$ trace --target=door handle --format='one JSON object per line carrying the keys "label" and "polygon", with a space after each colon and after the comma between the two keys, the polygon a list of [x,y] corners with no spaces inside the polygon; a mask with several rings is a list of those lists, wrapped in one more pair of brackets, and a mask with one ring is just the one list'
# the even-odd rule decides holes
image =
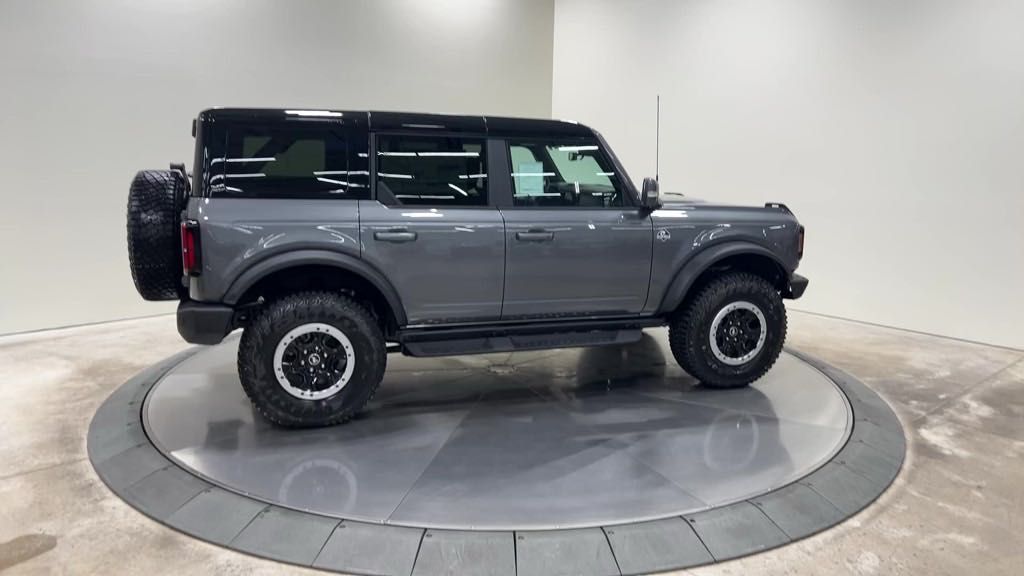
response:
{"label": "door handle", "polygon": [[534,230],[532,229],[526,232],[517,232],[515,236],[517,240],[527,242],[547,242],[553,240],[553,232],[541,230]]}
{"label": "door handle", "polygon": [[387,231],[382,231],[374,232],[374,240],[396,243],[403,243],[415,241],[417,238],[417,232],[411,232],[405,229],[395,229]]}

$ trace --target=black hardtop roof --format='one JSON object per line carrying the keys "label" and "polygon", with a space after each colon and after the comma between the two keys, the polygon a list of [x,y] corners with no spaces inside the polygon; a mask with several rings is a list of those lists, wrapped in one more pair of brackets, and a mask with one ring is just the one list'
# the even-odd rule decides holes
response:
{"label": "black hardtop roof", "polygon": [[337,118],[354,119],[372,130],[381,130],[439,132],[462,132],[485,133],[496,135],[535,135],[539,133],[565,137],[595,137],[595,131],[584,125],[572,121],[560,120],[474,115],[459,115],[382,111],[363,111],[287,108],[211,108],[201,112],[199,116],[200,121],[223,119],[258,121],[279,121],[293,119]]}

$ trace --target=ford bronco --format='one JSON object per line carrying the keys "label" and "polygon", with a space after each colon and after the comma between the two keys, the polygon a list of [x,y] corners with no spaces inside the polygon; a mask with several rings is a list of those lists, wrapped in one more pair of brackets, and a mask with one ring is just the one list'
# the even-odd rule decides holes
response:
{"label": "ford bronco", "polygon": [[784,204],[742,207],[660,196],[656,179],[647,178],[639,191],[599,132],[569,121],[379,112],[224,108],[202,111],[194,121],[195,155],[191,176],[182,164],[137,173],[130,187],[127,224],[130,267],[137,290],[146,300],[178,300],[178,332],[190,343],[215,344],[239,327],[238,368],[241,384],[259,412],[276,424],[298,427],[333,425],[348,420],[365,406],[383,378],[389,350],[415,356],[438,356],[626,343],[638,340],[644,328],[668,325],[672,353],[682,368],[711,389],[746,386],[769,370],[781,352],[788,325],[783,299],[801,297],[808,280],[794,273],[802,257],[804,229]]}

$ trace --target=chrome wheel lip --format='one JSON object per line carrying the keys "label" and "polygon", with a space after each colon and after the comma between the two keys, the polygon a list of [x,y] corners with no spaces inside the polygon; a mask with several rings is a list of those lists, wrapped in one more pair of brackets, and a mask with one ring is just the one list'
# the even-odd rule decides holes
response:
{"label": "chrome wheel lip", "polygon": [[[353,345],[347,336],[339,329],[331,325],[323,323],[307,323],[294,328],[283,336],[276,346],[273,359],[273,367],[275,376],[279,385],[289,394],[294,397],[305,400],[320,400],[335,395],[343,389],[351,379],[354,370],[356,359]],[[299,337],[314,333],[327,334],[339,342],[346,356],[346,364],[344,372],[339,379],[330,386],[322,390],[307,390],[297,387],[289,381],[284,372],[283,360],[285,352],[289,344]]]}
{"label": "chrome wheel lip", "polygon": [[[759,354],[764,347],[767,334],[767,324],[764,314],[759,307],[749,301],[736,301],[725,306],[714,316],[708,335],[712,353],[719,362],[731,366],[738,366],[750,361]],[[716,335],[721,324],[728,315],[737,310],[746,310],[754,314],[758,320],[760,325],[759,337],[755,346],[751,351],[739,357],[732,357],[725,354],[718,346]]]}

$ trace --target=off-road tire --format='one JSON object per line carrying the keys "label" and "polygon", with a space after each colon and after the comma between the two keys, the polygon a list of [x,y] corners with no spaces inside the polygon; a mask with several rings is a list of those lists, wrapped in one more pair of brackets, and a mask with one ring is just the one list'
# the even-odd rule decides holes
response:
{"label": "off-road tire", "polygon": [[[327,292],[302,292],[273,301],[254,317],[243,333],[238,349],[238,371],[243,388],[257,410],[269,421],[285,427],[319,427],[343,423],[361,411],[373,396],[384,374],[387,358],[385,341],[380,328],[369,312],[346,295]],[[335,395],[318,400],[302,399],[289,394],[278,381],[274,371],[274,353],[279,342],[292,329],[310,323],[323,323],[340,330],[350,341],[354,349],[355,365],[351,378]]]}
{"label": "off-road tire", "polygon": [[[746,386],[764,375],[775,363],[782,350],[787,330],[786,310],[778,290],[764,278],[745,272],[730,272],[710,281],[693,298],[688,300],[669,326],[670,347],[676,360],[683,369],[706,386],[713,388],[736,388]],[[753,358],[738,366],[732,366],[719,361],[711,350],[710,331],[715,315],[729,304],[741,301],[750,302],[759,308],[765,317],[767,330],[763,347]]]}
{"label": "off-road tire", "polygon": [[131,184],[127,208],[127,243],[131,274],[138,292],[144,299],[153,301],[178,299],[184,294],[180,236],[180,213],[184,206],[186,185],[183,174],[174,170],[145,170],[137,173]]}

